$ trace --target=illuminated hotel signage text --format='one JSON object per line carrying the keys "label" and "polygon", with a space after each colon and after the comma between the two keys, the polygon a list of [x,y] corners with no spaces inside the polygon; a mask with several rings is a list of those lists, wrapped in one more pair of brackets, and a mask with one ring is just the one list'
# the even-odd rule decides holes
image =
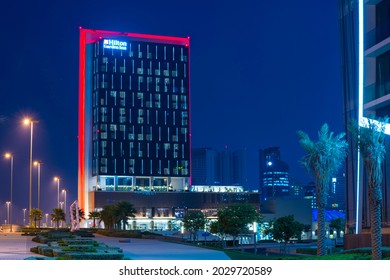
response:
{"label": "illuminated hotel signage text", "polygon": [[103,42],[103,48],[109,49],[126,50],[127,50],[127,42],[111,39],[104,39]]}

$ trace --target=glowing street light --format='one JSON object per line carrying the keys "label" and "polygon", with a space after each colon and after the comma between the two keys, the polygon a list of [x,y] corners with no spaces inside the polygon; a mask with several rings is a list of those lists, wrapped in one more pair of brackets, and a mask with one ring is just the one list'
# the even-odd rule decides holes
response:
{"label": "glowing street light", "polygon": [[33,129],[34,123],[38,123],[38,121],[30,119],[31,118],[25,118],[23,121],[24,125],[30,125],[30,159],[29,178],[29,213],[31,212],[32,206],[32,168],[33,162],[32,163],[33,138]]}
{"label": "glowing street light", "polygon": [[57,208],[60,208],[59,195],[59,194],[60,178],[58,177],[54,177],[54,181],[58,182],[57,183]]}
{"label": "glowing street light", "polygon": [[[9,210],[9,215],[8,219],[10,223],[10,232],[12,232],[12,211],[13,193],[13,155],[10,153],[6,153],[5,156],[5,158],[10,159],[11,168],[10,175],[10,199],[9,203],[11,204],[11,206]],[[9,205],[8,206],[9,209]]]}
{"label": "glowing street light", "polygon": [[34,166],[37,166],[38,176],[38,209],[42,209],[40,207],[40,171],[41,163],[43,162],[39,161],[34,161]]}

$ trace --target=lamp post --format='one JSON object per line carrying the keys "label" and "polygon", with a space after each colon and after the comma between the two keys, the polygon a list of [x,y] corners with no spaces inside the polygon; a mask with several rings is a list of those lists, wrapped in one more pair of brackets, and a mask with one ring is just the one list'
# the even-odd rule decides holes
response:
{"label": "lamp post", "polygon": [[[63,207],[64,202],[62,200],[60,203],[60,208],[62,211]],[[63,222],[61,219],[60,227],[62,228],[63,226]]]}
{"label": "lamp post", "polygon": [[11,204],[9,216],[8,219],[9,217],[10,228],[10,232],[12,232],[12,211],[13,193],[13,155],[11,153],[7,153],[6,152],[5,157],[10,159],[11,168],[10,175],[10,204]]}
{"label": "lamp post", "polygon": [[6,202],[7,212],[7,221],[9,225],[10,223],[10,216],[9,212],[10,206],[10,201],[8,201]]}
{"label": "lamp post", "polygon": [[22,209],[23,211],[23,225],[27,224],[25,223],[26,221],[26,210],[28,209],[24,208]]}
{"label": "lamp post", "polygon": [[253,222],[253,226],[254,240],[254,253],[257,254],[256,240],[257,238],[257,223],[255,222]]}
{"label": "lamp post", "polygon": [[25,118],[23,122],[24,122],[25,125],[30,125],[30,156],[29,175],[29,213],[31,212],[32,206],[32,167],[33,163],[32,161],[32,157],[33,151],[32,153],[33,147],[33,131],[34,123],[38,123],[38,121],[30,119],[31,118]]}
{"label": "lamp post", "polygon": [[54,177],[54,181],[58,182],[57,183],[57,208],[60,208],[59,195],[59,194],[60,178],[58,177]]}
{"label": "lamp post", "polygon": [[67,206],[66,201],[66,197],[67,193],[66,189],[63,189],[62,192],[64,195],[64,213],[66,217],[66,208]]}
{"label": "lamp post", "polygon": [[38,209],[42,209],[40,207],[40,177],[41,169],[40,171],[41,163],[43,162],[39,161],[34,161],[34,166],[37,166],[38,176]]}

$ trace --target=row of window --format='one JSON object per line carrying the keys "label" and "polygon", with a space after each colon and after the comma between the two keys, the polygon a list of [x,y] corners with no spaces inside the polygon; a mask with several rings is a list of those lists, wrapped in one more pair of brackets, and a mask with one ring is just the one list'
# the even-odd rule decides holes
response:
{"label": "row of window", "polygon": [[[96,107],[102,106],[106,106],[110,105],[110,107],[116,106],[121,107],[134,107],[141,108],[145,107],[150,108],[161,108],[163,104],[167,109],[178,109],[187,110],[188,106],[188,99],[186,95],[180,95],[174,94],[161,97],[161,94],[157,93],[154,94],[152,93],[134,92],[128,93],[124,91],[106,91],[101,93],[94,92],[93,96],[94,102],[93,106]],[[164,98],[166,100],[161,100]]]}
{"label": "row of window", "polygon": [[176,142],[187,143],[189,139],[188,140],[187,128],[180,128],[181,134],[179,134],[179,128],[175,129],[171,135],[169,127],[166,130],[167,133],[165,134],[162,133],[162,128],[160,127],[156,128],[157,133],[153,133],[153,127],[144,131],[142,126],[140,133],[134,133],[134,128],[127,133],[124,127],[124,130],[118,132],[117,130],[111,132],[95,130],[93,134],[93,140],[108,140],[106,139],[115,140],[125,140],[123,141],[129,140],[133,140],[154,142],[158,141],[160,142],[164,141],[171,142]]}
{"label": "row of window", "polygon": [[136,76],[126,75],[106,74],[95,74],[93,77],[93,86],[94,90],[103,89],[109,89],[130,90],[134,90],[152,92],[158,92],[182,94],[187,93],[187,85],[184,79],[172,79],[168,78]]}
{"label": "row of window", "polygon": [[188,160],[176,160],[171,162],[171,160],[160,160],[152,159],[148,160],[144,159],[137,161],[133,159],[122,159],[124,160],[116,159],[100,158],[100,160],[94,159],[93,162],[93,174],[97,175],[97,170],[99,170],[99,174],[110,174],[114,175],[118,174],[139,175],[152,175],[154,174],[170,176],[185,176],[189,175],[189,165]]}
{"label": "row of window", "polygon": [[125,108],[120,108],[117,110],[113,108],[101,107],[100,110],[100,115],[96,107],[93,111],[93,122],[96,123],[131,124],[145,125],[160,125],[177,127],[178,126],[188,126],[188,111],[175,112],[165,110],[161,111],[155,110],[157,111],[138,109],[128,109],[127,114]]}
{"label": "row of window", "polygon": [[103,57],[94,59],[93,68],[93,73],[96,74],[100,72],[107,73],[115,73],[144,75],[153,76],[177,77],[181,76],[182,77],[187,78],[187,63],[180,64],[176,63],[162,62],[158,61],[154,62],[151,61],[147,62],[142,60],[136,61],[132,59],[122,59],[114,57],[110,61],[108,57]]}
{"label": "row of window", "polygon": [[100,156],[103,157],[107,157],[108,156],[122,158],[126,157],[133,158],[172,158],[176,159],[179,158],[184,159],[188,156],[186,153],[185,144],[157,143],[126,142],[115,143],[112,141],[100,141],[100,143],[95,141],[93,144],[94,148],[93,151],[93,155],[95,158]]}

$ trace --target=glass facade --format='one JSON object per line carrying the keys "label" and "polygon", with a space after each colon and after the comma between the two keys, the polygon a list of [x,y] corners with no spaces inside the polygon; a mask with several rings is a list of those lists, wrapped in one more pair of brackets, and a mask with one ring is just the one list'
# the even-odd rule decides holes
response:
{"label": "glass facade", "polygon": [[104,42],[109,39],[102,38],[94,44],[93,59],[93,101],[92,105],[93,117],[93,152],[92,175],[166,176],[185,177],[189,175],[190,148],[188,133],[189,129],[188,78],[188,48],[184,46],[168,45],[156,43],[117,39],[128,47],[124,50],[112,49],[105,48]]}
{"label": "glass facade", "polygon": [[289,172],[289,168],[287,164],[281,160],[280,149],[279,147],[271,147],[259,151],[260,173],[260,191],[261,199],[264,200],[279,198],[282,198],[290,196],[290,187]]}

